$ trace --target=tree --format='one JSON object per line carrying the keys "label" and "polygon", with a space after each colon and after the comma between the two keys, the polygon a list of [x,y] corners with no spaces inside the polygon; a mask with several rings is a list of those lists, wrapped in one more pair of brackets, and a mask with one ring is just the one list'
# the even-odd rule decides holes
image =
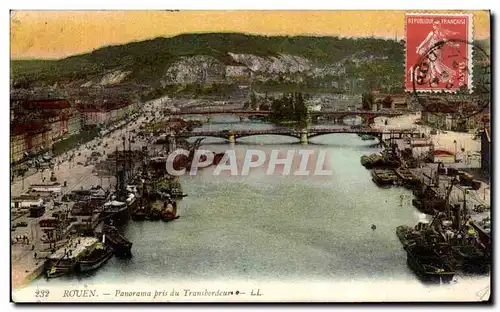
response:
{"label": "tree", "polygon": [[297,93],[295,97],[295,112],[294,110],[295,115],[295,119],[299,124],[299,125],[303,126],[307,125],[308,114],[308,110],[305,104],[304,99],[301,93]]}
{"label": "tree", "polygon": [[308,110],[305,104],[304,98],[301,93],[294,93],[292,94],[284,95],[282,98],[273,100],[271,106],[271,119],[277,122],[290,121],[294,121],[298,123],[303,126],[307,124],[308,116]]}
{"label": "tree", "polygon": [[386,107],[390,108],[392,106],[393,100],[391,96],[386,96],[382,101],[383,107],[388,108]]}
{"label": "tree", "polygon": [[364,110],[372,110],[373,108],[374,98],[372,93],[363,93],[362,96],[362,106]]}
{"label": "tree", "polygon": [[252,109],[257,109],[258,107],[257,99],[255,93],[252,91],[250,98],[250,105]]}

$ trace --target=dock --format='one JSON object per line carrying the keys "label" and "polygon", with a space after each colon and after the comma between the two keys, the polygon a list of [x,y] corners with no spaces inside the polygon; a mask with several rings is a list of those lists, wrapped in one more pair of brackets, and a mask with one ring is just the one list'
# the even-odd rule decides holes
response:
{"label": "dock", "polygon": [[44,270],[47,262],[44,258],[47,253],[39,252],[37,253],[41,254],[35,258],[34,255],[34,251],[30,250],[29,246],[25,245],[15,245],[11,247],[12,258],[11,265],[11,275],[12,287],[13,289],[24,286],[44,273]]}

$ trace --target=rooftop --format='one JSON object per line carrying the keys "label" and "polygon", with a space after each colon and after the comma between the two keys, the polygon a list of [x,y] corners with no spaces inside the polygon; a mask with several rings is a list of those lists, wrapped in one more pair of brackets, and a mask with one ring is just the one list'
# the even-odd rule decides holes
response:
{"label": "rooftop", "polygon": [[10,129],[11,136],[23,134],[28,134],[26,133],[33,134],[40,133],[49,131],[49,129],[45,126],[41,124],[37,123],[13,123],[11,126],[11,131]]}
{"label": "rooftop", "polygon": [[82,104],[78,105],[78,110],[85,112],[107,112],[121,108],[129,106],[131,104],[130,101],[126,100],[94,100],[93,102],[89,102]]}
{"label": "rooftop", "polygon": [[22,106],[26,109],[62,109],[71,108],[71,106],[70,102],[66,99],[46,99],[42,100],[28,100],[22,101]]}
{"label": "rooftop", "polygon": [[434,150],[431,152],[435,155],[448,155],[452,156],[455,154],[451,152],[446,150],[436,149],[438,150]]}

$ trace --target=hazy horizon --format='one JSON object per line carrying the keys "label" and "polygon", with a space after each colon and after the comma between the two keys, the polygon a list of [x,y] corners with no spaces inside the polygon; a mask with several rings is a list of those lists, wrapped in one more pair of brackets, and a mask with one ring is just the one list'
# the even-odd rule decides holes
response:
{"label": "hazy horizon", "polygon": [[[273,36],[308,36],[353,38],[404,39],[404,14],[411,11],[181,11],[177,12],[165,11],[11,11],[11,60],[55,60],[86,53],[108,46],[114,46],[154,39],[159,37],[168,38],[183,34],[202,33],[241,33],[250,35]],[[466,12],[474,14],[474,39],[478,40],[490,38],[490,23],[488,11],[438,11],[440,12]]]}

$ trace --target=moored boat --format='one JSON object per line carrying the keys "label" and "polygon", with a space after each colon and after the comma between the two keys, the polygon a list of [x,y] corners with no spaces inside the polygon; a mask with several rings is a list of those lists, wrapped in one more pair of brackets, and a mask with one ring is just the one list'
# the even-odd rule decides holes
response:
{"label": "moored boat", "polygon": [[179,216],[175,216],[174,214],[170,213],[164,213],[162,216],[162,220],[165,222],[167,222],[175,220],[179,218]]}
{"label": "moored boat", "polygon": [[454,257],[462,270],[468,273],[480,273],[478,274],[487,273],[489,270],[491,260],[489,256],[485,251],[480,249],[477,245],[461,245],[457,246],[454,246],[451,248],[453,257]]}
{"label": "moored boat", "polygon": [[124,237],[119,232],[115,227],[105,225],[103,229],[103,235],[102,239],[103,243],[111,248],[117,256],[121,256],[128,257],[132,255],[131,250],[133,243],[129,241]]}
{"label": "moored boat", "polygon": [[425,282],[438,283],[442,282],[445,283],[449,283],[452,279],[455,273],[451,265],[445,259],[441,257],[434,251],[425,247],[417,245],[409,245],[404,248],[407,253],[407,262],[410,269]]}
{"label": "moored boat", "polygon": [[82,237],[75,237],[71,239],[62,247],[57,250],[47,258],[47,264],[48,268],[46,275],[51,278],[57,277],[74,272],[79,270],[79,261],[83,259],[84,260],[86,256],[94,250],[99,242],[98,238],[87,236]]}
{"label": "moored boat", "polygon": [[[418,230],[409,226],[403,225],[401,225],[396,228],[396,233],[399,239],[403,245],[403,247],[410,245],[421,239],[421,235],[420,235]],[[416,227],[421,226],[419,227],[425,226],[425,225],[421,223]]]}
{"label": "moored boat", "polygon": [[74,265],[63,265],[60,264],[52,266],[48,271],[47,269],[46,276],[49,278],[55,278],[66,275],[73,273]]}
{"label": "moored boat", "polygon": [[362,140],[374,140],[377,138],[371,135],[362,134],[361,136],[360,136]]}
{"label": "moored boat", "polygon": [[172,221],[179,218],[179,216],[177,216],[177,202],[169,200],[169,201],[164,202],[164,204],[162,212],[162,220],[168,222],[168,221]]}
{"label": "moored boat", "polygon": [[104,219],[109,223],[113,223],[115,225],[123,225],[129,220],[130,216],[130,209],[129,205],[125,202],[114,200],[104,204],[104,207],[101,216]]}
{"label": "moored boat", "polygon": [[93,250],[92,250],[86,255],[80,259],[77,263],[77,270],[80,272],[85,272],[97,269],[109,259],[113,255],[112,249],[100,243],[98,243]]}
{"label": "moored boat", "polygon": [[400,166],[400,160],[396,157],[391,154],[388,154],[388,152],[382,152],[381,154],[363,155],[360,159],[361,163],[364,167],[368,169],[375,168],[396,168]]}
{"label": "moored boat", "polygon": [[149,210],[150,210],[148,206],[149,204],[141,200],[141,203],[138,204],[136,208],[132,213],[131,218],[135,221],[143,221],[147,219],[149,219]]}
{"label": "moored boat", "polygon": [[396,184],[398,180],[398,178],[394,173],[393,171],[380,169],[374,169],[372,172],[372,179],[378,186],[383,187],[389,187]]}
{"label": "moored boat", "polygon": [[417,184],[418,180],[417,178],[409,169],[400,167],[395,170],[396,175],[403,181],[403,185],[407,187],[412,187]]}
{"label": "moored boat", "polygon": [[137,209],[132,215],[132,220],[137,221],[143,221],[147,219],[148,219],[148,215],[145,209]]}

